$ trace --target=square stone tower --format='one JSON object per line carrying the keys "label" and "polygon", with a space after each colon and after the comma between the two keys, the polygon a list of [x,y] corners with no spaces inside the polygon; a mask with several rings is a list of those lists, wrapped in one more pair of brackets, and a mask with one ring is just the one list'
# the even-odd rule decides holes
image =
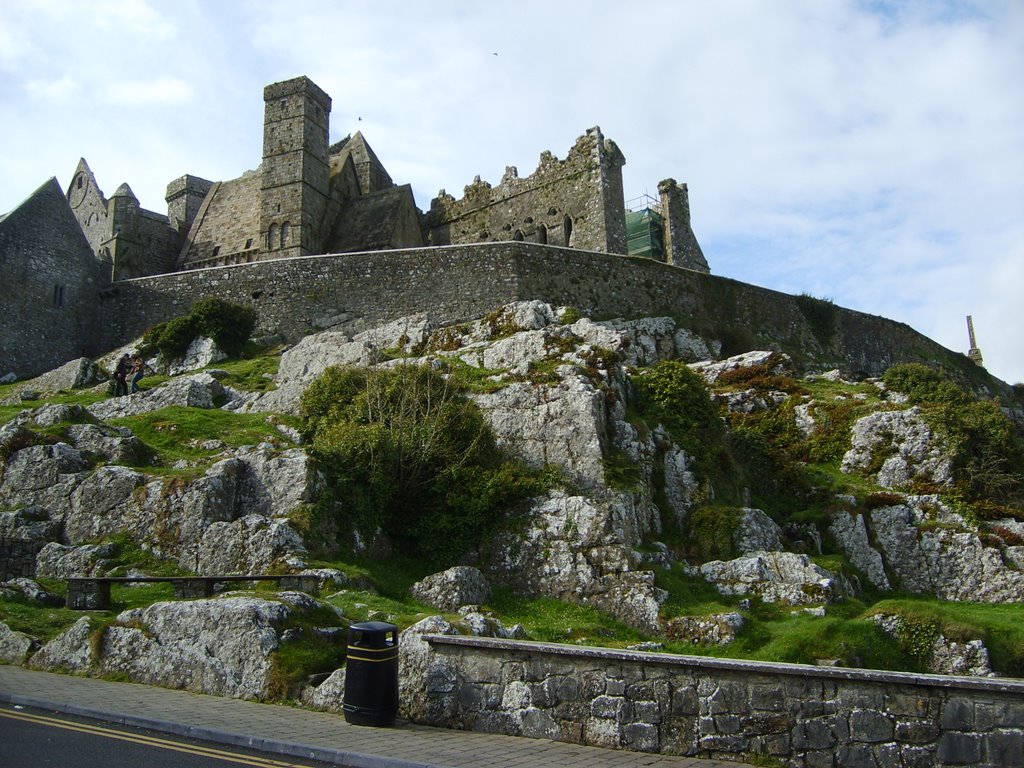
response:
{"label": "square stone tower", "polygon": [[321,252],[320,233],[329,197],[329,117],[332,99],[307,77],[301,77],[267,86],[264,91],[265,113],[259,225],[263,258],[283,258]]}

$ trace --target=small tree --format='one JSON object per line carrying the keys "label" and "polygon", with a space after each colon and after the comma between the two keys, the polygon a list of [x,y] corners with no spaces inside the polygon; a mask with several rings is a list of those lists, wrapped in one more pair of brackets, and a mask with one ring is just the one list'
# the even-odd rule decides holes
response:
{"label": "small tree", "polygon": [[330,367],[306,390],[301,401],[302,430],[311,454],[326,473],[335,510],[349,526],[366,531],[383,530],[402,551],[439,563],[452,561],[488,538],[500,525],[507,510],[518,501],[543,491],[546,486],[539,474],[502,456],[480,411],[451,380],[426,366],[402,365],[388,369]]}

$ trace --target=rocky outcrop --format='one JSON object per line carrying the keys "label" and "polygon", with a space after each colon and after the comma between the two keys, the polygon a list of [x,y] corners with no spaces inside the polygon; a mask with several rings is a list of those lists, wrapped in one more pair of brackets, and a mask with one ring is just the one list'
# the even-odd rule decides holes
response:
{"label": "rocky outcrop", "polygon": [[468,566],[457,566],[442,572],[433,574],[413,585],[410,591],[413,597],[422,602],[443,611],[453,612],[464,606],[471,605],[475,606],[485,603],[490,599],[491,588],[482,572],[476,568]]}
{"label": "rocky outcrop", "polygon": [[980,639],[957,641],[946,637],[935,626],[916,624],[897,614],[878,614],[871,618],[891,637],[910,646],[924,657],[927,672],[932,674],[991,677],[995,675],[991,666],[988,650]]}
{"label": "rocky outcrop", "polygon": [[723,645],[733,642],[746,623],[742,615],[736,612],[701,616],[686,616],[676,617],[665,622],[664,633],[668,638],[698,645]]}
{"label": "rocky outcrop", "polygon": [[88,672],[125,677],[136,682],[246,699],[265,698],[272,682],[273,654],[281,646],[283,629],[290,618],[308,614],[323,604],[303,594],[285,592],[272,599],[230,595],[214,599],[161,603],[120,613],[114,623],[102,630],[95,629],[89,616],[79,620],[72,628],[44,646],[30,660],[29,665],[38,669]]}
{"label": "rocky outcrop", "polygon": [[95,362],[87,358],[80,358],[68,362],[62,366],[33,379],[22,382],[18,389],[19,394],[13,395],[1,402],[5,404],[13,404],[20,401],[20,391],[29,390],[40,394],[53,393],[68,390],[89,388],[106,382],[109,378],[103,369]]}
{"label": "rocky outcrop", "polygon": [[766,602],[793,605],[811,605],[834,602],[850,590],[841,578],[812,562],[808,556],[787,552],[755,552],[730,561],[712,561],[699,566],[699,573],[725,595],[754,595]]}
{"label": "rocky outcrop", "polygon": [[175,378],[158,387],[119,397],[112,397],[89,406],[88,410],[98,419],[103,420],[135,416],[173,406],[191,407],[205,409],[218,408],[227,397],[225,389],[218,379],[209,373],[205,372],[186,377]]}
{"label": "rocky outcrop", "polygon": [[950,509],[936,496],[907,496],[905,503],[879,507],[860,517],[842,511],[833,516],[830,530],[855,567],[863,571],[875,586],[884,589],[892,587],[918,594],[930,594],[945,600],[989,602],[1016,602],[1024,599],[1024,575],[1013,558],[1012,548],[988,546],[977,526]]}
{"label": "rocky outcrop", "polygon": [[0,622],[0,663],[22,665],[29,655],[34,652],[38,645],[35,639],[24,633],[12,630],[4,623]]}
{"label": "rocky outcrop", "polygon": [[905,410],[879,411],[863,417],[855,423],[852,432],[852,445],[843,458],[841,468],[844,473],[874,473],[881,487],[906,490],[914,480],[940,485],[949,485],[952,481],[952,460],[948,449],[926,423],[918,406]]}

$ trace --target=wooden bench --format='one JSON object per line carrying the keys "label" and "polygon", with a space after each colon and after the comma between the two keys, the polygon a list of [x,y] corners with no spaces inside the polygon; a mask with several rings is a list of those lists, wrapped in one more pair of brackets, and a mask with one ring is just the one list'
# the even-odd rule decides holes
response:
{"label": "wooden bench", "polygon": [[304,591],[312,595],[319,593],[320,579],[314,575],[217,575],[213,576],[156,577],[152,576],[126,577],[72,577],[67,579],[67,608],[75,610],[107,610],[111,608],[111,585],[137,582],[156,583],[173,583],[176,597],[185,598],[210,597],[214,594],[214,584],[229,582],[277,581],[281,589]]}

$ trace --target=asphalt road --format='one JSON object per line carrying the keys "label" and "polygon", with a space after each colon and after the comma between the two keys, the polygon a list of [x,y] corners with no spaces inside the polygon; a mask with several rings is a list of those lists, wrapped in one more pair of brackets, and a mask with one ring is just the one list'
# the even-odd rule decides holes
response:
{"label": "asphalt road", "polygon": [[307,761],[181,738],[142,729],[135,729],[49,712],[22,707],[0,706],[0,765],[4,768],[39,768],[45,766],[64,768],[117,768],[121,766],[144,766],[148,768],[223,768],[245,766],[257,768],[326,768],[326,763]]}

